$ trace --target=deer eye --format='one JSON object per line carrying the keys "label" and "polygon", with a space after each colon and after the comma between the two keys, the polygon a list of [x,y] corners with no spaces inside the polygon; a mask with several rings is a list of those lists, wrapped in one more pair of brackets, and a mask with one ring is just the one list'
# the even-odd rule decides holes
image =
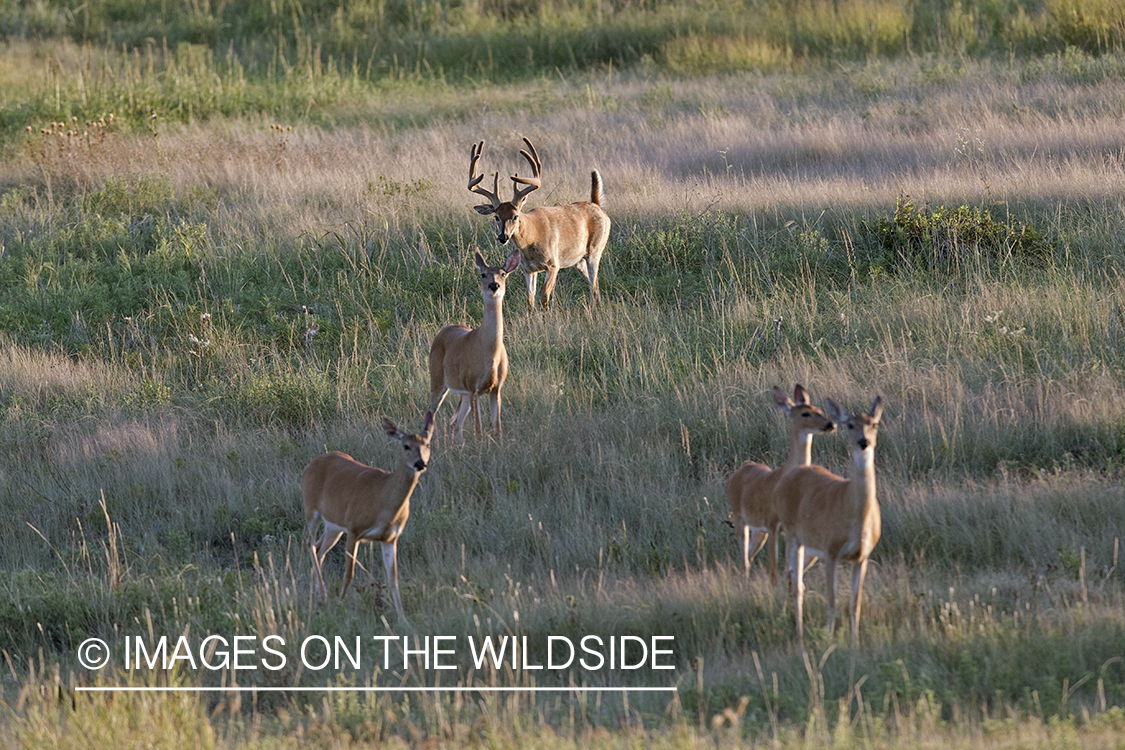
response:
{"label": "deer eye", "polygon": [[810,416],[810,412],[806,411],[802,413],[801,416],[805,417],[809,417]]}
{"label": "deer eye", "polygon": [[410,450],[410,446],[405,444],[403,445],[405,451],[409,451]]}

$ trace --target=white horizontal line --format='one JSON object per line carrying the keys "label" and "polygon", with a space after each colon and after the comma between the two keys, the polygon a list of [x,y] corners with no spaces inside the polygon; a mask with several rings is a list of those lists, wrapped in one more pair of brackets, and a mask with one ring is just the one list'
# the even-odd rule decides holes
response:
{"label": "white horizontal line", "polygon": [[496,687],[427,687],[415,686],[393,687],[385,686],[365,687],[327,686],[315,687],[241,686],[219,687],[172,687],[96,686],[94,687],[76,687],[75,690],[81,692],[189,692],[193,693],[212,692],[294,692],[298,691],[315,692],[677,692],[676,687]]}

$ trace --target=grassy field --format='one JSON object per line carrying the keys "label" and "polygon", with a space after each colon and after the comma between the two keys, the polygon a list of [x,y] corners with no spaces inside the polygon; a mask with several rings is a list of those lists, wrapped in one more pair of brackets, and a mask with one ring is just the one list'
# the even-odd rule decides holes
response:
{"label": "grassy field", "polygon": [[[0,3],[0,399],[0,503],[13,527],[0,551],[0,730],[20,747],[638,746],[1119,747],[1125,745],[1125,588],[1119,566],[1125,475],[1125,56],[1120,49],[1125,16],[1113,3],[905,3],[433,2],[268,5],[248,1],[210,4]],[[551,313],[528,312],[518,271],[505,301],[508,355],[503,438],[452,440],[447,402],[398,553],[407,625],[396,622],[377,551],[361,548],[356,582],[345,600],[313,606],[298,483],[302,467],[327,449],[390,469],[397,453],[379,426],[383,415],[418,430],[428,398],[428,345],[443,324],[480,320],[472,250],[499,264],[504,254],[465,187],[469,144],[486,139],[483,169],[514,172],[522,135],[536,142],[545,172],[531,206],[586,199],[591,168],[600,170],[613,229],[601,269],[601,305],[591,311],[585,281],[564,269]],[[746,577],[722,485],[745,459],[780,464],[789,444],[769,388],[797,384],[858,410],[880,393],[886,405],[876,459],[884,531],[867,578],[859,648],[826,634],[823,566],[808,574],[805,653],[795,642],[792,606],[758,561]],[[119,657],[126,639],[213,635],[283,636],[290,658],[280,671],[82,669],[76,650],[88,637],[104,638]],[[547,636],[674,636],[674,671],[471,669],[465,638],[528,636],[530,663],[545,663]],[[303,669],[294,646],[309,636],[458,635],[457,670],[439,673],[422,664]],[[83,686],[230,687],[254,686],[678,687],[668,693],[86,693]],[[844,439],[829,435],[814,442],[814,461],[846,474]],[[342,549],[325,563],[330,591],[342,582]]]}

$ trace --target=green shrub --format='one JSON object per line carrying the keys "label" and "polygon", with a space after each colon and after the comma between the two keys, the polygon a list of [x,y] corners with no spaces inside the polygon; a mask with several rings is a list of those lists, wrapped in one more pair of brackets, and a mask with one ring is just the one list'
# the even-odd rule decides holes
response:
{"label": "green shrub", "polygon": [[961,273],[972,268],[990,267],[994,263],[1008,263],[1040,265],[1050,256],[1052,249],[1047,239],[1035,228],[1009,215],[1002,220],[995,220],[988,209],[963,205],[953,209],[917,207],[908,195],[897,200],[894,215],[890,218],[879,218],[868,230],[873,236],[881,252],[882,263],[893,273],[913,269],[943,274]]}

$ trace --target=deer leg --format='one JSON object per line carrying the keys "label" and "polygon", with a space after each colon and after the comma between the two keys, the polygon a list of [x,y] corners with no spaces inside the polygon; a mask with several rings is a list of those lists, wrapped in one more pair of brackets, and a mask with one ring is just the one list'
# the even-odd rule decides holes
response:
{"label": "deer leg", "polygon": [[354,569],[356,561],[356,553],[360,538],[349,531],[347,537],[345,554],[346,554],[344,583],[341,592],[340,598],[343,599],[354,575]]}
{"label": "deer leg", "polygon": [[852,600],[851,615],[852,622],[851,637],[852,647],[855,648],[858,641],[858,631],[861,603],[861,594],[867,566],[867,558],[853,564]]}
{"label": "deer leg", "polygon": [[398,588],[397,553],[397,540],[394,542],[386,542],[382,543],[382,552],[384,565],[393,602],[397,613],[400,619],[405,622],[406,620]]}
{"label": "deer leg", "polygon": [[436,414],[444,400],[448,392],[448,388],[443,386],[438,390],[432,391],[428,410],[432,413]]}
{"label": "deer leg", "polygon": [[538,278],[537,278],[539,271],[533,272],[525,272],[528,298],[528,304],[529,310],[535,310],[535,300]]}
{"label": "deer leg", "polygon": [[744,526],[744,566],[747,573],[753,560],[768,540],[768,533],[755,530],[751,531],[749,526]]}
{"label": "deer leg", "polygon": [[454,430],[455,435],[458,440],[464,441],[463,430],[463,422],[470,408],[470,403],[467,395],[461,395],[458,408],[451,419],[450,423]]}
{"label": "deer leg", "polygon": [[482,431],[478,399],[478,393],[474,391],[469,395],[470,407],[474,419],[475,435],[479,440],[482,436]]}
{"label": "deer leg", "polygon": [[315,530],[320,520],[320,516],[318,512],[314,512],[311,517],[307,521],[307,534],[306,539],[313,565],[313,577],[311,582],[314,593],[318,601],[323,601],[322,594],[324,587],[321,571],[321,561],[318,556],[317,551],[317,541],[315,538]]}
{"label": "deer leg", "polygon": [[743,542],[742,544],[744,556],[744,571],[748,577],[749,573],[751,558],[749,551],[751,543],[751,530],[749,526],[744,524],[743,527]]}
{"label": "deer leg", "polygon": [[543,306],[545,310],[549,310],[550,297],[553,293],[557,280],[559,270],[558,267],[552,266],[547,269],[547,275],[545,280],[542,298]]}
{"label": "deer leg", "polygon": [[591,289],[592,302],[597,303],[599,299],[598,272],[600,261],[600,253],[592,254],[585,260],[588,267],[588,272],[587,276]]}
{"label": "deer leg", "polygon": [[779,541],[781,526],[779,522],[775,526],[771,535],[769,555],[770,555],[770,563],[771,585],[776,587],[778,582],[778,567]]}
{"label": "deer leg", "polygon": [[497,438],[501,437],[502,432],[500,415],[501,411],[501,399],[500,390],[498,387],[492,394],[490,398],[491,412],[491,419],[494,431]]}
{"label": "deer leg", "polygon": [[[327,594],[322,575],[322,564],[326,555],[339,540],[344,533],[343,529],[329,525],[326,521],[324,531],[320,539],[310,547],[312,555],[319,591],[318,599],[322,602],[326,600]],[[317,518],[316,515],[310,523],[310,529],[314,527]]]}
{"label": "deer leg", "polygon": [[836,604],[837,578],[837,560],[829,554],[825,561],[826,569],[827,591],[827,630],[829,637],[833,636]]}
{"label": "deer leg", "polygon": [[803,580],[805,549],[803,544],[796,543],[791,546],[790,556],[790,573],[794,580],[795,610],[795,616],[798,642],[803,648],[803,604],[804,584]]}

